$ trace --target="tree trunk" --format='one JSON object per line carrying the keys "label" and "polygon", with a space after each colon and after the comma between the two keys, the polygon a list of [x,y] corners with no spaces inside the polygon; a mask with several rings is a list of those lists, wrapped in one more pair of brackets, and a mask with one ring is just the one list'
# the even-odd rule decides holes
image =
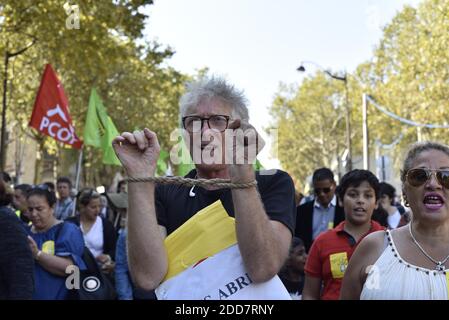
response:
{"label": "tree trunk", "polygon": [[38,148],[35,165],[34,182],[34,184],[40,183],[42,179],[41,171],[44,146],[44,139],[41,138],[37,140],[38,144]]}

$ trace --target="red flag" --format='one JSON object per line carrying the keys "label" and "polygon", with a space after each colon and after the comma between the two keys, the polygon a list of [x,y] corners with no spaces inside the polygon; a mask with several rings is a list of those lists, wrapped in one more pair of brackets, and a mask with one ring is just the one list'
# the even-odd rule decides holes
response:
{"label": "red flag", "polygon": [[74,148],[80,149],[83,143],[76,135],[69,112],[68,105],[68,100],[64,92],[62,85],[58,79],[50,64],[47,64],[45,69],[37,96],[35,101],[34,108],[29,125],[42,133],[51,137],[60,142],[70,145]]}

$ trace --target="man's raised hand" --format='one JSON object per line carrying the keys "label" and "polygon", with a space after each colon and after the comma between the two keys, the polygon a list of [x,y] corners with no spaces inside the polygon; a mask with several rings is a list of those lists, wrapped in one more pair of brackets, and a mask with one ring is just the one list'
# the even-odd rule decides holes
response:
{"label": "man's raised hand", "polygon": [[118,136],[112,141],[112,145],[117,156],[130,177],[143,177],[154,176],[156,169],[157,161],[159,157],[160,149],[159,143],[156,134],[148,129],[146,127],[143,131],[139,130],[132,133],[128,132],[124,132],[119,136]]}

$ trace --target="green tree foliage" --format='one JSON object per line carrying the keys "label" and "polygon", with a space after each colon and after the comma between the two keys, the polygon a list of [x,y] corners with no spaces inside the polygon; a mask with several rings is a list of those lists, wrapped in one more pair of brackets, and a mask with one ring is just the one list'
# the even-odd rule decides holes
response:
{"label": "green tree foliage", "polygon": [[[362,94],[366,93],[372,96],[378,103],[397,115],[421,123],[449,124],[449,118],[449,19],[449,0],[424,0],[417,9],[405,6],[383,30],[383,36],[373,53],[371,61],[360,64],[353,73],[348,75],[349,103],[351,114],[353,158],[362,156],[362,118],[361,114]],[[316,167],[329,164],[337,148],[344,149],[344,118],[338,126],[332,126],[334,120],[342,116],[341,108],[331,106],[336,94],[341,96],[343,88],[335,84],[335,80],[323,78],[323,74],[319,73],[306,79],[298,89],[287,91],[283,87],[276,96],[271,108],[274,116],[273,126],[279,128],[279,143],[278,152],[281,163],[301,183]],[[393,151],[397,167],[407,146],[417,140],[416,128],[408,126],[383,114],[371,105],[369,107],[370,150],[373,154],[376,140],[390,145],[401,133],[404,137]],[[448,129],[423,129],[423,138],[449,143]]]}
{"label": "green tree foliage", "polygon": [[295,94],[293,88],[282,87],[280,91],[276,96],[271,111],[274,118],[273,128],[278,128],[278,142],[274,147],[278,149],[278,155],[284,168],[295,177],[299,184],[318,167],[325,166],[329,167],[334,162],[338,162],[337,157],[342,155],[345,147],[345,139],[344,84],[329,78],[323,73],[318,73],[317,75],[304,80],[303,84]]}
{"label": "green tree foliage", "polygon": [[[69,163],[74,163],[77,154],[56,143],[51,139],[42,137],[27,129],[28,123],[45,63],[51,63],[62,82],[69,100],[70,110],[78,135],[82,135],[90,91],[95,86],[103,100],[108,113],[120,131],[129,131],[146,126],[157,132],[163,148],[168,149],[172,143],[169,139],[169,132],[177,126],[178,114],[178,99],[183,90],[183,83],[188,77],[167,66],[166,62],[173,54],[172,50],[155,42],[144,42],[141,37],[146,17],[142,10],[146,6],[152,4],[152,0],[116,1],[104,1],[86,0],[73,3],[79,5],[79,29],[68,28],[66,22],[69,17],[64,8],[65,1],[5,0],[0,5],[1,18],[0,23],[0,54],[4,55],[5,51],[14,51],[35,39],[35,44],[23,54],[13,59],[9,72],[9,108],[8,119],[15,122],[23,131],[33,135],[40,143],[41,148],[64,159],[61,153],[67,152],[75,156],[67,158]],[[86,178],[88,183],[109,183],[113,168],[102,165],[99,150],[87,148],[85,154]],[[66,173],[67,163],[60,163],[60,173]]]}
{"label": "green tree foliage", "polygon": [[[449,119],[449,53],[448,49],[449,41],[449,0],[426,0],[418,8],[406,7],[384,28],[384,35],[378,47],[374,53],[374,61],[370,66],[368,70],[370,78],[366,79],[370,85],[368,92],[382,105],[390,111],[403,117],[421,123],[447,124]],[[417,139],[416,128],[405,125],[384,115],[370,106],[370,126],[372,130],[371,139],[379,138],[385,143],[391,143],[400,133],[404,133],[404,138],[396,149],[396,159],[400,160],[400,152]],[[423,129],[423,138],[448,143],[447,129]]]}

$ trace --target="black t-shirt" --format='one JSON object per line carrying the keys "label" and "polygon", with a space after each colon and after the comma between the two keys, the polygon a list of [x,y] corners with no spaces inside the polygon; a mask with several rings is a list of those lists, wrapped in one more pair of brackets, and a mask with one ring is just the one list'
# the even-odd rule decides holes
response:
{"label": "black t-shirt", "polygon": [[[194,187],[192,194],[191,187],[187,187],[178,185],[157,185],[155,195],[156,209],[158,224],[164,226],[167,230],[167,234],[171,233],[179,227],[200,210],[210,205],[220,199],[229,216],[234,217],[234,208],[230,189],[208,190],[201,187]],[[293,234],[295,228],[296,210],[294,195],[294,185],[290,176],[285,172],[277,169],[274,174],[268,175],[261,175],[260,172],[256,172],[257,187],[263,203],[266,212],[269,218],[280,222],[287,226]],[[196,175],[196,170],[193,170],[185,177],[193,179]]]}
{"label": "black t-shirt", "polygon": [[0,300],[26,300],[32,298],[34,289],[34,260],[28,243],[27,234],[21,222],[13,211],[9,208],[5,206],[0,206]]}
{"label": "black t-shirt", "polygon": [[287,278],[279,274],[279,276],[282,282],[289,293],[291,293],[301,295],[303,290],[304,284],[304,279],[302,276],[298,281],[294,281]]}

